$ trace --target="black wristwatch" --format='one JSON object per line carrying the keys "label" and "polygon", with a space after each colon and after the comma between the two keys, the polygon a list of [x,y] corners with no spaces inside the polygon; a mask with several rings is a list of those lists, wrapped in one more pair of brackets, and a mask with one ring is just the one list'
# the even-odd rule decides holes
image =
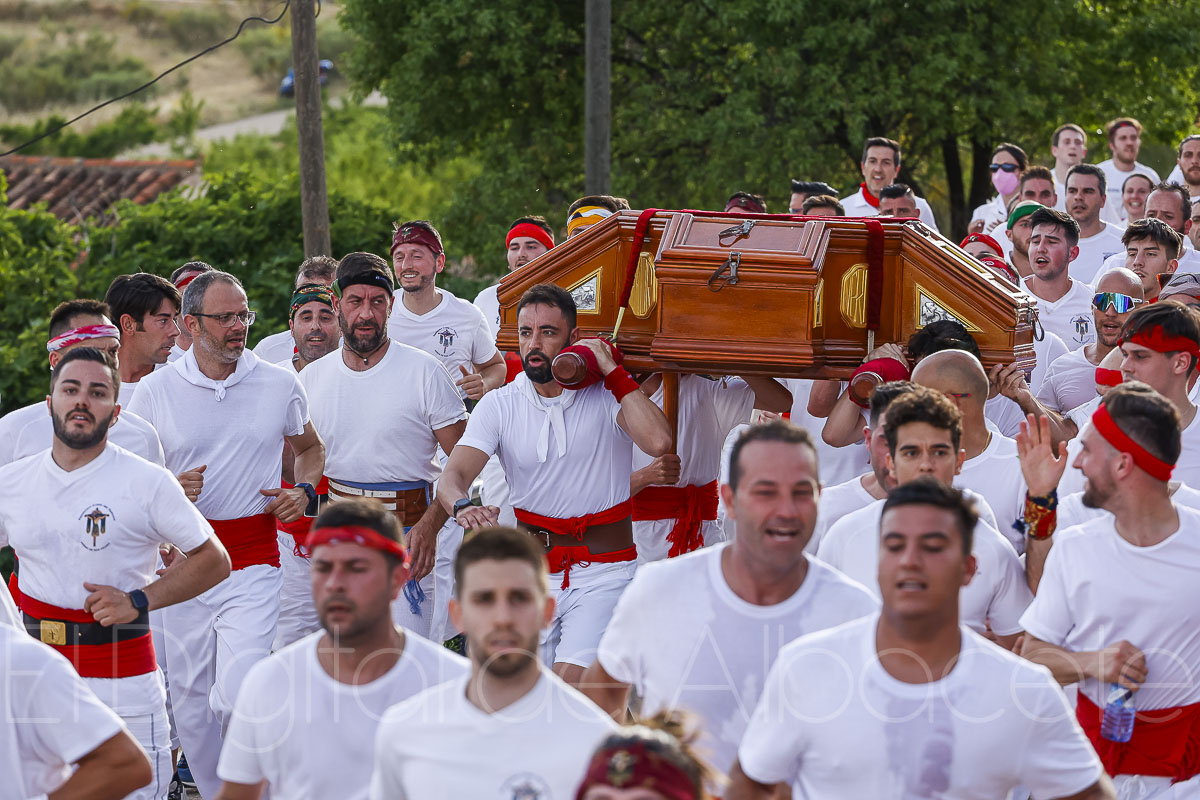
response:
{"label": "black wristwatch", "polygon": [[294,485],[297,488],[303,489],[308,499],[303,516],[310,518],[316,517],[319,511],[319,496],[315,489],[311,484],[302,482]]}
{"label": "black wristwatch", "polygon": [[128,593],[131,602],[135,610],[140,611],[148,609],[149,601],[143,590],[136,589]]}
{"label": "black wristwatch", "polygon": [[316,499],[318,495],[314,487],[308,483],[297,483],[293,487],[303,489],[310,502]]}
{"label": "black wristwatch", "polygon": [[457,519],[457,516],[465,509],[473,505],[472,500],[468,497],[464,497],[455,502],[452,507],[452,514],[453,518]]}

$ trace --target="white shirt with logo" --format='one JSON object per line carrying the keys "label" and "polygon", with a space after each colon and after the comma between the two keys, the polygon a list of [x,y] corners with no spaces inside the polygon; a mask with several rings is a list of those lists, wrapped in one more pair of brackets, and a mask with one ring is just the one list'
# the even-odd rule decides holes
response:
{"label": "white shirt with logo", "polygon": [[484,364],[499,353],[495,345],[495,336],[481,311],[472,304],[443,289],[435,289],[440,299],[438,305],[425,314],[416,315],[404,306],[402,294],[396,297],[387,326],[388,335],[394,340],[427,352],[439,359],[456,381],[462,377],[460,366],[473,372],[473,364]]}
{"label": "white shirt with logo", "polygon": [[1092,313],[1092,299],[1094,294],[1090,285],[1084,283],[1072,277],[1068,291],[1063,297],[1053,302],[1047,301],[1037,296],[1029,289],[1026,281],[1022,279],[1022,287],[1037,303],[1039,324],[1048,333],[1053,333],[1063,341],[1069,350],[1073,350],[1095,341],[1094,319]]}

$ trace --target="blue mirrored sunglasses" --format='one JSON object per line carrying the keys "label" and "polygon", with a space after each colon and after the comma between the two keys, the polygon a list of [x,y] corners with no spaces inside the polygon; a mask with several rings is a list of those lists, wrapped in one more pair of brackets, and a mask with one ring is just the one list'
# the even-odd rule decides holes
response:
{"label": "blue mirrored sunglasses", "polygon": [[1142,302],[1125,294],[1112,292],[1104,292],[1102,293],[1096,293],[1093,298],[1093,306],[1099,310],[1104,311],[1111,307],[1118,314],[1129,312],[1135,307]]}

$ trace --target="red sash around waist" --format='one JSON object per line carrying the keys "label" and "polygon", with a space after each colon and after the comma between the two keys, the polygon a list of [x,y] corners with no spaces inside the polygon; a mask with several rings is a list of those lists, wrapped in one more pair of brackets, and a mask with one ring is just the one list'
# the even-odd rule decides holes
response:
{"label": "red sash around waist", "polygon": [[[77,644],[61,645],[45,642],[50,647],[68,659],[81,677],[112,679],[138,676],[154,671],[157,667],[152,635],[147,631],[145,635],[111,644]],[[22,612],[38,619],[52,620],[76,623],[97,624],[93,616],[82,609],[69,609],[57,607],[37,600],[22,593],[20,607]]]}
{"label": "red sash around waist", "polygon": [[239,570],[254,565],[263,564],[276,567],[280,566],[278,543],[276,532],[278,520],[273,514],[260,514],[243,518],[224,520],[208,520],[217,536],[230,555],[233,570]]}
{"label": "red sash around waist", "polygon": [[[299,542],[305,539],[309,533],[314,517],[301,516],[298,520],[288,523],[283,522],[276,519],[275,524],[278,530],[291,534],[297,542],[294,552],[301,557],[307,557],[307,553],[302,551]],[[329,491],[328,477],[323,476],[314,488],[318,495],[327,495]],[[294,484],[281,480],[281,487],[285,489],[294,488]]]}
{"label": "red sash around waist", "polygon": [[702,548],[701,522],[707,520],[716,520],[718,508],[718,482],[715,480],[700,486],[647,486],[632,498],[634,521],[663,520],[675,519],[675,524],[666,538],[672,544],[667,557],[673,557]]}
{"label": "red sash around waist", "polygon": [[606,510],[573,518],[551,518],[514,508],[515,517],[521,523],[578,539],[582,544],[577,547],[551,547],[546,553],[548,569],[551,574],[563,573],[562,589],[568,589],[570,568],[576,564],[585,566],[591,563],[617,563],[635,560],[637,556],[636,546],[601,554],[593,553],[581,542],[588,527],[611,524],[630,517],[632,501],[626,500]]}
{"label": "red sash around waist", "polygon": [[1112,776],[1123,774],[1170,777],[1174,784],[1200,774],[1200,703],[1183,706],[1149,710],[1138,710],[1131,739],[1124,743],[1108,741],[1100,733],[1103,710],[1080,691],[1076,710],[1077,718],[1100,758],[1107,773]]}

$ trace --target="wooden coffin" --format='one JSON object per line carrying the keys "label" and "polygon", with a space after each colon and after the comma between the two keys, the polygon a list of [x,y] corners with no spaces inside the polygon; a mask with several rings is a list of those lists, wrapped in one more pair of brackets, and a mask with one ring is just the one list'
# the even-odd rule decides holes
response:
{"label": "wooden coffin", "polygon": [[[868,353],[868,223],[862,219],[765,217],[745,220],[701,212],[661,211],[650,218],[639,253],[642,271],[616,339],[632,372],[656,370],[706,374],[757,374],[781,377],[847,378]],[[1016,361],[1028,371],[1034,366],[1033,335],[1036,307],[1029,297],[917,221],[895,222],[880,218],[882,234],[882,299],[874,344],[901,342],[930,321],[950,317],[960,320],[976,338],[986,366]],[[498,291],[502,324],[498,342],[502,350],[517,351],[516,305],[524,291],[537,283],[554,283],[571,291],[579,308],[578,324],[584,335],[610,334],[616,323],[639,212],[626,210],[593,226],[504,278]],[[730,267],[736,263],[736,283]]]}

